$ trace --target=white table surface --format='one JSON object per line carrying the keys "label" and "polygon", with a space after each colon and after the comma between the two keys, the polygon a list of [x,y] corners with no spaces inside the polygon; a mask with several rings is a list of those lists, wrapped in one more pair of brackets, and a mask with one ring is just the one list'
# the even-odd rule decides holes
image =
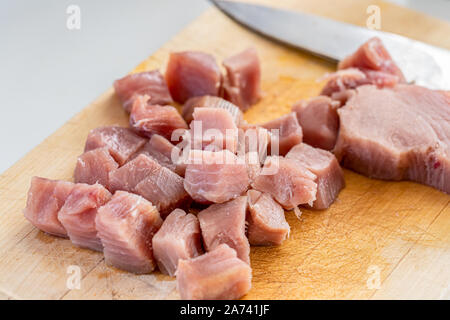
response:
{"label": "white table surface", "polygon": [[[209,6],[207,0],[139,0],[117,1],[95,0],[41,0],[37,1],[23,0],[1,0],[0,5],[0,96],[1,100],[0,133],[0,147],[2,151],[0,159],[0,174],[92,101],[112,84],[113,80],[122,76],[157,49]],[[450,0],[393,0],[392,1],[450,21]],[[69,31],[66,26],[67,15],[66,10],[69,5],[78,5],[81,10],[81,30]]]}

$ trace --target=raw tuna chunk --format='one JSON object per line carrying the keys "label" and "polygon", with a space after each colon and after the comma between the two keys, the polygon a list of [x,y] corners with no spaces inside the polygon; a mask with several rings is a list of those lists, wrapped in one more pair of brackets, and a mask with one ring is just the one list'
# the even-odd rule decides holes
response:
{"label": "raw tuna chunk", "polygon": [[237,155],[243,155],[247,153],[255,153],[257,154],[261,164],[263,163],[267,155],[272,137],[270,131],[258,125],[253,125],[247,124],[239,128],[238,147]]}
{"label": "raw tuna chunk", "polygon": [[114,82],[114,89],[124,108],[128,112],[130,112],[135,97],[139,95],[147,95],[151,97],[149,103],[153,105],[165,105],[173,102],[165,80],[161,73],[157,70],[153,70],[153,71],[137,73],[128,75]]}
{"label": "raw tuna chunk", "polygon": [[155,235],[152,240],[154,256],[159,268],[162,273],[174,276],[180,259],[188,259],[197,257],[203,253],[201,234],[199,222],[196,216],[192,214],[187,214],[182,209],[177,209],[168,215],[159,231]]}
{"label": "raw tuna chunk", "polygon": [[261,78],[260,63],[255,48],[250,48],[236,55],[230,57],[224,60],[223,64],[226,70],[226,74],[223,85],[223,95],[226,100],[228,100],[241,108],[241,110],[245,111],[252,105],[258,102],[261,97]]}
{"label": "raw tuna chunk", "polygon": [[155,268],[155,262],[152,249],[152,239],[154,235],[159,229],[163,222],[157,210],[151,203],[140,196],[122,191],[117,191],[108,203],[99,209],[95,220],[98,236],[103,244],[105,260],[107,264],[127,271],[139,274],[148,273],[152,272]]}
{"label": "raw tuna chunk", "polygon": [[247,169],[247,171],[249,178],[251,184],[261,172],[261,164],[258,153],[254,152],[249,152],[245,154],[245,162]]}
{"label": "raw tuna chunk", "polygon": [[335,151],[337,157],[345,167],[350,168],[370,177],[391,180],[411,180],[431,186],[450,194],[450,96],[448,92],[430,90],[419,86],[409,85],[400,85],[392,89],[378,89],[374,86],[363,86],[358,88],[355,95],[338,112],[340,119],[340,129]]}
{"label": "raw tuna chunk", "polygon": [[331,96],[336,93],[350,89],[354,89],[359,86],[369,84],[374,84],[381,88],[384,87],[393,87],[399,83],[399,77],[385,72],[369,70],[362,70],[354,68],[347,69],[343,69],[331,74],[329,74],[324,78],[328,81],[322,90],[321,95]]}
{"label": "raw tuna chunk", "polygon": [[176,208],[180,208],[188,207],[192,200],[184,188],[184,179],[168,169],[158,164],[157,162],[150,159],[150,167],[151,171],[148,176],[136,185],[135,190],[136,193],[141,195],[155,205],[164,219],[171,211],[172,211]]}
{"label": "raw tuna chunk", "polygon": [[248,240],[245,234],[245,230],[247,205],[247,196],[242,196],[228,202],[220,204],[214,204],[199,213],[198,217],[206,251],[212,251],[220,245],[224,243],[236,250],[238,258],[249,264],[250,260],[249,256],[250,248]]}
{"label": "raw tuna chunk", "polygon": [[112,172],[110,176],[111,190],[121,190],[136,193],[142,196],[153,203],[157,208],[162,216],[164,217],[177,207],[189,204],[190,198],[184,189],[183,185],[184,179],[161,165],[153,159],[145,154],[142,154],[122,167]]}
{"label": "raw tuna chunk", "polygon": [[180,260],[177,273],[177,287],[182,300],[212,300],[239,299],[249,291],[251,287],[251,267],[236,257],[236,251],[224,244],[222,244],[212,251],[205,254],[194,259],[186,260]]}
{"label": "raw tuna chunk", "polygon": [[306,168],[293,159],[286,159],[283,157],[271,156],[267,158],[261,173],[252,184],[253,188],[259,191],[269,193],[279,203],[286,209],[290,210],[301,204],[307,203],[312,205],[316,199],[317,185],[315,182],[316,176]]}
{"label": "raw tuna chunk", "polygon": [[62,237],[67,237],[67,232],[61,223],[58,219],[58,214],[75,185],[70,182],[51,180],[34,176],[31,181],[31,185],[28,194],[27,205],[24,211],[25,217],[37,228],[49,234]]}
{"label": "raw tuna chunk", "polygon": [[395,63],[379,38],[373,37],[361,46],[357,51],[340,62],[337,69],[357,68],[363,70],[378,71],[397,76],[399,82],[406,82],[403,73]]}
{"label": "raw tuna chunk", "polygon": [[348,100],[355,95],[355,90],[349,89],[351,90],[348,90],[336,92],[331,95],[331,99],[339,103],[340,104],[339,107],[345,105]]}
{"label": "raw tuna chunk", "polygon": [[203,149],[211,151],[218,151],[226,149],[234,153],[236,152],[238,144],[238,129],[232,116],[228,110],[216,108],[206,108],[197,108],[194,110],[193,117],[194,121],[190,122],[193,149]]}
{"label": "raw tuna chunk", "polygon": [[337,197],[341,189],[345,186],[344,175],[342,170],[337,160],[333,154],[327,151],[309,146],[309,145],[302,143],[292,148],[290,152],[286,156],[287,159],[291,159],[299,161],[306,168],[316,175],[317,191],[316,199],[313,204],[313,208],[318,209],[326,209],[332,204]]}
{"label": "raw tuna chunk", "polygon": [[232,153],[227,150],[217,152],[194,150],[191,152],[189,162],[186,169],[184,184],[185,189],[195,201],[206,204],[213,203],[222,203],[235,198],[246,192],[249,185],[249,179],[245,162]]}
{"label": "raw tuna chunk", "polygon": [[74,178],[76,183],[81,183],[92,184],[99,183],[109,189],[109,173],[113,171],[118,168],[118,164],[110,154],[107,147],[95,149],[87,152],[78,157],[78,158],[74,174]]}
{"label": "raw tuna chunk", "polygon": [[82,247],[98,251],[102,251],[103,247],[100,240],[97,236],[97,231],[95,223],[95,219],[99,208],[109,201],[112,195],[109,191],[99,184],[92,185],[82,184],[76,184],[67,199],[65,203],[59,212],[58,218],[66,230],[73,244]]}
{"label": "raw tuna chunk", "polygon": [[147,101],[150,97],[146,96],[139,96],[134,101],[130,116],[130,125],[136,132],[143,136],[150,137],[154,134],[158,134],[170,140],[173,132],[176,129],[188,129],[187,124],[175,108],[171,106],[149,105]]}
{"label": "raw tuna chunk", "polygon": [[300,101],[294,105],[292,109],[295,113],[303,131],[303,141],[315,147],[327,150],[332,150],[336,142],[339,126],[339,119],[337,113],[340,103],[331,99],[326,96],[321,96],[310,99],[309,101]]}
{"label": "raw tuna chunk", "polygon": [[[184,176],[186,165],[183,161],[182,157],[181,150],[165,138],[157,134],[154,134],[142,149],[135,155],[136,157],[140,154],[144,154],[149,156],[157,161],[161,165],[167,168],[181,176]],[[174,154],[177,156],[172,160],[172,154]]]}
{"label": "raw tuna chunk", "polygon": [[[277,139],[279,147],[279,154],[274,154],[272,146],[271,147],[271,155],[280,155],[284,156],[294,146],[302,142],[303,134],[302,129],[297,119],[296,113],[292,112],[288,114],[264,124],[262,126],[267,129],[270,129],[272,134],[272,139]],[[279,134],[278,140],[272,129],[277,129]]]}
{"label": "raw tuna chunk", "polygon": [[185,103],[189,98],[199,96],[209,95],[218,96],[220,87],[221,77],[221,72],[213,56],[202,52],[187,51],[185,52],[179,52],[171,53],[166,72],[166,78],[170,92],[175,101],[181,103]]}
{"label": "raw tuna chunk", "polygon": [[340,62],[338,66],[339,71],[333,74],[328,76],[328,81],[320,94],[331,96],[333,93],[349,89],[353,89],[359,86],[367,84],[373,84],[380,88],[387,87],[391,88],[400,83],[405,83],[404,75],[395,63],[379,38],[375,37],[369,40],[360,47],[357,51]]}
{"label": "raw tuna chunk", "polygon": [[280,245],[287,237],[290,231],[290,227],[285,218],[285,214],[283,209],[269,194],[260,192],[255,190],[249,190],[247,194],[248,196],[249,213],[248,218],[248,237],[250,245]]}
{"label": "raw tuna chunk", "polygon": [[85,147],[85,152],[99,148],[107,147],[112,157],[117,161],[120,166],[124,164],[128,159],[146,143],[146,139],[135,134],[131,129],[115,126],[108,126],[104,127],[101,127],[91,130],[88,136]]}
{"label": "raw tuna chunk", "polygon": [[195,108],[201,108],[205,107],[214,108],[224,109],[230,112],[237,127],[243,120],[243,115],[241,110],[235,105],[219,97],[211,96],[202,96],[200,97],[195,97],[191,98],[183,105],[182,114],[187,123],[190,123],[193,119],[193,113]]}
{"label": "raw tuna chunk", "polygon": [[123,166],[111,172],[109,176],[110,184],[110,190],[113,192],[119,190],[136,193],[135,189],[138,184],[148,176],[153,173],[154,169],[154,161],[148,156],[144,154],[140,154],[134,159],[130,161]]}

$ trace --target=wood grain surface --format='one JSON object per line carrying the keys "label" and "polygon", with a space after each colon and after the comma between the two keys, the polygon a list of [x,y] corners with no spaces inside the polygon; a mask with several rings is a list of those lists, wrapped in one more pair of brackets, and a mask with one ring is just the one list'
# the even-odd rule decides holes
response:
{"label": "wood grain surface", "polygon": [[[449,299],[450,271],[450,219],[449,196],[432,188],[409,182],[388,182],[369,179],[347,170],[345,174],[347,185],[330,209],[322,211],[304,210],[299,221],[291,211],[286,213],[292,231],[289,239],[279,247],[251,247],[251,265],[253,269],[253,287],[244,299],[335,299],[434,298]],[[77,248],[68,241],[44,234],[27,222],[22,213],[31,177],[37,175],[49,178],[71,180],[77,156],[81,154],[89,130],[98,126],[114,124],[127,125],[127,117],[111,88],[0,176],[0,299],[179,299],[174,279],[157,273],[138,276],[106,266],[102,254]],[[212,7],[134,70],[139,71],[165,67],[169,52],[189,49],[206,51],[215,55],[220,60],[249,46],[257,47],[262,63],[264,99],[245,114],[247,121],[255,123],[272,119],[288,112],[295,101],[317,95],[322,85],[317,79],[335,69],[334,65],[307,54],[278,45],[244,29]],[[372,4],[380,5],[383,30],[397,33],[450,49],[450,24],[407,9],[380,1],[283,0],[258,2],[316,14],[359,25],[365,25],[367,7]],[[67,285],[69,266],[80,266],[82,279],[80,288],[70,290]],[[297,30],[314,35],[314,30]],[[149,39],[154,31],[149,30]]]}

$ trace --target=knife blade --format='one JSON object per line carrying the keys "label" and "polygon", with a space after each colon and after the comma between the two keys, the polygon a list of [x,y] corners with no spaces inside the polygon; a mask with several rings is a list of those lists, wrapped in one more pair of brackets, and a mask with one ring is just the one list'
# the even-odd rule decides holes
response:
{"label": "knife blade", "polygon": [[433,89],[450,90],[450,51],[415,40],[395,34],[366,28],[325,18],[319,16],[253,4],[234,1],[216,0],[210,0],[218,9],[237,22],[264,36],[296,48],[304,50],[321,57],[334,61],[339,61],[352,53],[362,44],[375,35],[381,39],[395,61],[402,70],[407,81]]}

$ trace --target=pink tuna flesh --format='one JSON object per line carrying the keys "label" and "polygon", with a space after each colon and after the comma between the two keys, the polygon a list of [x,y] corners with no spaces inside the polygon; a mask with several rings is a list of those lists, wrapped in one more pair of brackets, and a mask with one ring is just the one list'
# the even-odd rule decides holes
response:
{"label": "pink tuna flesh", "polygon": [[398,77],[399,82],[406,82],[402,72],[395,63],[379,38],[373,37],[363,44],[356,52],[342,60],[338,65],[338,69],[356,68],[364,70],[381,71]]}
{"label": "pink tuna flesh", "polygon": [[380,88],[386,87],[391,88],[400,83],[404,83],[405,79],[402,72],[395,63],[379,38],[375,37],[368,40],[351,55],[342,60],[338,66],[338,72],[328,76],[328,81],[320,94],[330,96],[334,93],[349,89],[353,89],[359,86],[367,84],[373,84]]}
{"label": "pink tuna flesh", "polygon": [[150,98],[147,96],[139,96],[134,101],[130,116],[130,126],[138,133],[143,136],[150,137],[154,134],[158,134],[170,140],[172,135],[172,132],[177,129],[188,129],[187,124],[175,108],[171,106],[148,105],[147,100]]}
{"label": "pink tuna flesh", "polygon": [[321,95],[330,96],[339,92],[351,89],[355,89],[356,87],[368,84],[374,84],[381,88],[386,87],[393,87],[399,83],[399,77],[385,72],[369,70],[362,70],[354,68],[350,68],[348,69],[343,69],[331,74],[328,74],[324,79],[328,80],[321,92]]}
{"label": "pink tuna flesh", "polygon": [[335,101],[326,96],[320,96],[311,99],[308,101],[300,101],[293,106],[292,109],[296,114],[303,131],[303,141],[315,147],[327,150],[333,150],[337,137],[339,126],[339,119],[337,114],[337,110],[340,105],[339,101]]}
{"label": "pink tuna flesh", "polygon": [[107,147],[92,150],[84,153],[80,156],[78,158],[74,174],[74,179],[76,183],[81,183],[92,184],[99,183],[104,186],[108,189],[110,188],[109,179],[109,173],[113,171],[118,168],[118,164],[110,154]]}
{"label": "pink tuna flesh", "polygon": [[102,251],[103,247],[100,240],[97,236],[97,230],[95,224],[95,219],[99,208],[109,201],[112,195],[109,191],[99,184],[92,185],[82,184],[76,184],[67,199],[65,203],[59,212],[58,218],[66,230],[72,243],[78,246],[98,251]]}
{"label": "pink tuna flesh", "polygon": [[175,101],[181,103],[185,103],[189,98],[207,95],[218,96],[221,79],[221,72],[213,56],[202,52],[188,51],[184,52],[174,52],[170,54],[165,77],[167,81],[170,92]]}
{"label": "pink tuna flesh", "polygon": [[239,299],[249,291],[251,287],[251,267],[236,257],[236,252],[225,244],[222,244],[212,251],[205,254],[194,259],[186,260],[180,260],[177,272],[177,287],[182,300],[226,300]]}
{"label": "pink tuna flesh", "polygon": [[315,181],[316,177],[313,173],[293,159],[287,159],[283,157],[271,156],[267,158],[261,173],[252,184],[253,188],[262,192],[269,193],[279,203],[286,209],[290,210],[301,204],[307,203],[312,205],[316,199],[317,185]]}
{"label": "pink tuna flesh", "polygon": [[216,108],[205,108],[195,108],[193,115],[193,120],[190,124],[193,149],[203,149],[211,151],[218,151],[226,149],[234,153],[237,149],[238,139],[238,129],[232,116],[231,113],[224,109]]}
{"label": "pink tuna flesh", "polygon": [[111,172],[109,176],[110,186],[110,190],[113,192],[119,190],[131,192],[135,193],[135,187],[143,180],[154,171],[154,161],[148,156],[144,154],[140,154],[134,159],[130,161],[123,166]]}
{"label": "pink tuna flesh", "polygon": [[[261,165],[264,161],[267,156],[270,144],[272,140],[272,136],[269,130],[257,125],[245,124],[239,128],[238,144],[238,148],[237,155],[243,155],[249,153],[256,153]],[[278,145],[278,143],[275,144]]]}
{"label": "pink tuna flesh", "polygon": [[172,211],[177,208],[181,208],[188,207],[192,200],[184,188],[184,179],[168,169],[162,166],[154,160],[150,159],[149,164],[149,168],[150,170],[146,177],[137,184],[135,188],[135,192],[153,203],[157,208],[163,218],[164,218]]}
{"label": "pink tuna flesh", "polygon": [[147,95],[151,97],[149,103],[153,105],[165,105],[173,102],[165,80],[161,73],[157,70],[144,72],[128,75],[114,82],[114,89],[124,108],[127,112],[131,112],[131,110],[134,98],[139,95]]}
{"label": "pink tuna flesh", "polygon": [[191,98],[183,105],[182,114],[184,118],[188,124],[193,120],[193,113],[195,108],[201,108],[206,107],[223,109],[229,111],[237,127],[243,120],[243,114],[241,110],[235,105],[219,97],[213,96],[203,96],[199,97],[195,97]]}
{"label": "pink tuna flesh", "polygon": [[287,159],[292,159],[298,161],[311,172],[316,175],[317,191],[316,199],[313,204],[313,208],[318,209],[326,209],[335,201],[340,191],[345,185],[343,170],[341,168],[337,160],[333,154],[324,150],[312,147],[306,144],[300,144],[291,149],[291,150],[286,156]]}
{"label": "pink tuna flesh", "polygon": [[269,194],[260,192],[255,190],[249,190],[247,194],[248,196],[249,213],[248,218],[248,238],[250,245],[260,245],[264,246],[279,245],[286,239],[290,232],[290,228],[285,218],[285,214],[283,209]]}
{"label": "pink tuna flesh", "polygon": [[190,158],[186,170],[184,184],[185,189],[196,202],[207,204],[212,203],[222,203],[235,198],[247,191],[249,184],[246,162],[227,150],[217,152],[194,150],[190,152]]}
{"label": "pink tuna flesh", "polygon": [[104,250],[105,261],[109,265],[131,272],[139,274],[148,273],[152,272],[155,268],[155,262],[152,249],[152,239],[154,235],[159,229],[163,222],[156,208],[148,201],[137,195],[121,191],[117,191],[108,203],[99,209],[95,220],[98,236],[101,240]]}
{"label": "pink tuna flesh", "polygon": [[213,250],[224,243],[236,250],[238,258],[249,264],[250,260],[249,254],[250,248],[248,240],[245,234],[245,230],[247,205],[247,196],[242,196],[228,202],[220,204],[214,204],[199,213],[198,217],[206,251]]}
{"label": "pink tuna flesh", "polygon": [[135,134],[131,129],[115,126],[108,126],[106,127],[101,127],[91,130],[86,141],[85,152],[100,148],[107,147],[112,157],[118,162],[120,166],[127,162],[128,159],[146,143],[146,139]]}
{"label": "pink tuna flesh", "polygon": [[159,268],[162,273],[174,276],[180,259],[187,259],[194,258],[202,254],[203,252],[199,222],[196,216],[192,214],[188,214],[179,208],[170,213],[164,221],[162,226],[155,235],[152,240],[154,256]]}
{"label": "pink tuna flesh", "polygon": [[[162,136],[155,134],[150,139],[143,148],[136,153],[135,156],[136,157],[140,154],[144,154],[149,156],[155,160],[161,165],[167,168],[181,176],[184,176],[186,165],[183,161],[181,151],[178,147],[174,146],[171,142]],[[173,159],[172,158],[173,155],[177,155]]]}
{"label": "pink tuna flesh", "polygon": [[223,64],[226,70],[226,74],[223,85],[223,95],[225,99],[240,107],[244,112],[261,99],[261,74],[259,58],[255,49],[251,48],[224,60]]}
{"label": "pink tuna flesh", "polygon": [[33,177],[31,181],[31,185],[28,192],[27,205],[24,211],[24,216],[37,228],[49,234],[62,237],[67,237],[67,232],[61,223],[58,219],[58,213],[76,184],[69,182],[53,180],[37,177]]}
{"label": "pink tuna flesh", "polygon": [[338,112],[340,119],[340,129],[335,151],[337,157],[345,167],[350,168],[367,176],[375,178],[391,180],[411,180],[434,187],[450,194],[450,122],[450,96],[448,92],[430,90],[419,86],[409,85],[400,85],[392,89],[379,89],[374,86],[364,86],[357,89],[355,95]]}
{"label": "pink tuna flesh", "polygon": [[[271,155],[280,155],[284,156],[294,146],[302,142],[303,136],[302,128],[299,123],[297,118],[296,113],[292,112],[288,114],[264,124],[262,126],[267,129],[272,133],[272,139],[274,138],[278,141],[279,153],[274,153],[274,149],[271,144],[270,151]],[[273,129],[278,130],[278,138],[273,130]]]}

